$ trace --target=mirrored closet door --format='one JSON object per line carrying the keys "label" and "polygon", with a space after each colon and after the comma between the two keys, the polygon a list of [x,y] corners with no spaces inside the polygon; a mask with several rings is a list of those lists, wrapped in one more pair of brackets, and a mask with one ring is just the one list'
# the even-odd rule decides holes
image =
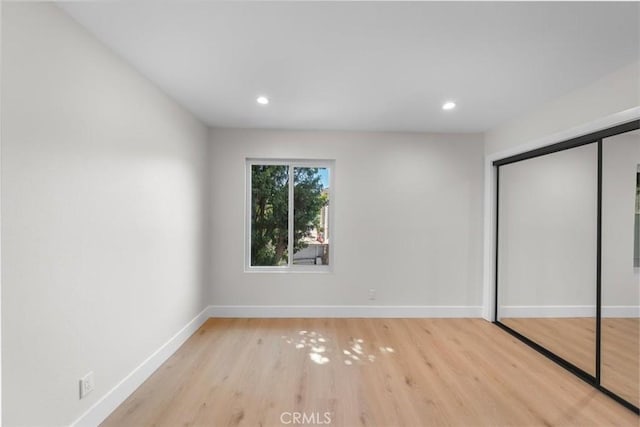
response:
{"label": "mirrored closet door", "polygon": [[505,165],[500,167],[498,214],[500,221],[498,240],[498,257],[499,320],[505,325],[590,375],[595,377],[596,357],[596,265],[597,243],[597,143],[578,147]]}
{"label": "mirrored closet door", "polygon": [[497,325],[636,413],[640,412],[640,119],[493,162],[496,174],[495,297],[494,319]]}
{"label": "mirrored closet door", "polygon": [[640,407],[640,389],[639,385],[640,371],[640,322],[638,305],[640,305],[640,130],[636,130],[603,139],[602,167],[602,288],[601,341],[601,386],[635,405]]}

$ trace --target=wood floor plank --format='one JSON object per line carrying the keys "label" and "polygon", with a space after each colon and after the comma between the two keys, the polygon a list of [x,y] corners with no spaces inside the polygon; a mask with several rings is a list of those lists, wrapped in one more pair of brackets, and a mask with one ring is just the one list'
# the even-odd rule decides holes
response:
{"label": "wood floor plank", "polygon": [[283,426],[282,413],[303,413],[319,421],[328,412],[334,426],[639,426],[638,417],[492,324],[479,319],[209,319],[175,354],[104,422],[102,426]]}

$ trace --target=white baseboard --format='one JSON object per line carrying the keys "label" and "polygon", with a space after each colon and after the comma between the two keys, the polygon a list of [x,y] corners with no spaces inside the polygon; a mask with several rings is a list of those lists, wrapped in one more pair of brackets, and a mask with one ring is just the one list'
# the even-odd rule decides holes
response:
{"label": "white baseboard", "polygon": [[[556,318],[579,317],[595,317],[596,313],[596,309],[595,305],[577,305],[573,306],[501,306],[499,309],[499,318]],[[633,318],[640,317],[640,306],[602,306],[602,318]]]}
{"label": "white baseboard", "polygon": [[277,306],[255,305],[241,305],[236,306],[209,306],[209,317],[270,318],[405,318],[476,318],[481,317],[482,307],[478,306]]}
{"label": "white baseboard", "polygon": [[640,318],[640,306],[603,306],[602,309],[602,314],[601,314],[603,318]]}
{"label": "white baseboard", "polygon": [[207,307],[171,338],[145,360],[114,387],[96,402],[82,415],[77,420],[71,424],[71,427],[82,427],[86,426],[94,427],[99,425],[170,357],[209,317]]}

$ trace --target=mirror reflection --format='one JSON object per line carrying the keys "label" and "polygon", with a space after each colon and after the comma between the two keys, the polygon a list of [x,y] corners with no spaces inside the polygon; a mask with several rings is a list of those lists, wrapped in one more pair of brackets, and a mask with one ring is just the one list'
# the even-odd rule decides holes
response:
{"label": "mirror reflection", "polygon": [[602,234],[602,284],[601,385],[636,406],[640,406],[639,378],[640,374],[640,320],[639,316],[640,294],[640,131],[636,130],[609,138],[603,139]]}
{"label": "mirror reflection", "polygon": [[501,166],[499,170],[498,295],[498,319],[505,325],[544,347],[589,374],[595,376],[596,318],[597,193],[597,145],[595,143]]}

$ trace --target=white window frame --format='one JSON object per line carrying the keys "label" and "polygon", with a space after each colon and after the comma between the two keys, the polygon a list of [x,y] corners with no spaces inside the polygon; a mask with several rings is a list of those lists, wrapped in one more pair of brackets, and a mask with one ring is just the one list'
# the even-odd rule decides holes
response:
{"label": "white window frame", "polygon": [[[334,214],[335,204],[335,160],[317,159],[247,158],[245,162],[245,272],[298,273],[332,273],[335,261],[335,239],[334,226],[335,218]],[[288,225],[288,264],[283,266],[251,266],[251,218],[252,176],[251,172],[253,165],[288,166],[289,170]],[[293,225],[294,219],[294,174],[292,170],[297,167],[324,168],[329,169],[329,186],[328,190],[329,200],[328,210],[329,220],[329,265],[293,265],[293,253],[294,249],[293,238],[294,229]]]}

